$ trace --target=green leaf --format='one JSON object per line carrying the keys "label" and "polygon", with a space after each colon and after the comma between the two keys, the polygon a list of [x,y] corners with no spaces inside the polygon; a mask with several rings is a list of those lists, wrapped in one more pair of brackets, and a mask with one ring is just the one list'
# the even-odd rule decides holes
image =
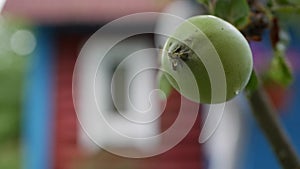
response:
{"label": "green leaf", "polygon": [[253,69],[248,83],[245,89],[247,93],[251,93],[258,88],[258,84],[259,85],[257,76],[254,70]]}
{"label": "green leaf", "polygon": [[273,44],[274,55],[270,65],[270,68],[267,74],[267,79],[269,79],[274,82],[278,83],[278,84],[283,86],[287,86],[291,84],[293,80],[293,77],[291,69],[288,63],[287,62],[285,55],[285,52],[289,43],[290,39],[288,34],[286,31],[282,30],[280,30],[278,39],[279,39],[277,43],[274,46]]}
{"label": "green leaf", "polygon": [[207,6],[209,5],[209,0],[197,0],[197,2],[203,4]]}
{"label": "green leaf", "polygon": [[300,5],[300,0],[288,0],[290,4],[299,5]]}
{"label": "green leaf", "polygon": [[289,0],[275,0],[276,4],[281,5],[286,5],[290,4]]}
{"label": "green leaf", "polygon": [[294,5],[300,5],[300,1],[298,0],[275,0],[276,5],[279,6]]}
{"label": "green leaf", "polygon": [[249,18],[248,18],[250,13],[249,4],[248,6],[247,0],[219,0],[216,2],[215,11],[215,15],[224,19],[228,21],[238,28],[242,28],[243,27],[249,22]]}
{"label": "green leaf", "polygon": [[272,60],[271,63],[269,71],[269,78],[270,78],[274,81],[283,86],[287,86],[291,84],[293,80],[293,77],[292,72],[286,60],[282,51],[277,50],[276,52],[275,50],[275,55]]}
{"label": "green leaf", "polygon": [[275,13],[275,14],[279,15],[277,14],[281,15],[279,14],[300,14],[300,4],[297,6],[293,6],[289,5],[283,6],[279,6],[275,7],[272,9]]}
{"label": "green leaf", "polygon": [[158,76],[158,84],[159,88],[165,95],[166,96],[161,95],[161,98],[166,99],[167,99],[167,98],[170,94],[173,88],[166,77],[162,72],[159,72],[157,78]]}
{"label": "green leaf", "polygon": [[299,15],[300,13],[300,0],[277,0],[276,3],[272,9],[273,13],[274,11],[276,15]]}

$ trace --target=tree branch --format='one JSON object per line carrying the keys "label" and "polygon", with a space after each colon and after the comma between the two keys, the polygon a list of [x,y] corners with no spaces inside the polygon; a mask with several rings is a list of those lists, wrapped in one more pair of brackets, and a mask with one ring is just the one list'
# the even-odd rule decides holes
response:
{"label": "tree branch", "polygon": [[275,110],[269,101],[264,90],[260,86],[259,88],[249,93],[248,99],[253,111],[252,111],[255,118],[268,140],[275,154],[283,169],[300,169],[300,162],[295,151],[290,142],[280,123]]}

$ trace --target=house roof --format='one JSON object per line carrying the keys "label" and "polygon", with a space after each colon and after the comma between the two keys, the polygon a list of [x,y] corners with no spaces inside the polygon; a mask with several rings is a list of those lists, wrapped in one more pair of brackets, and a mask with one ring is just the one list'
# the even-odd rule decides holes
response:
{"label": "house roof", "polygon": [[112,20],[120,17],[126,15],[139,12],[157,12],[161,11],[164,7],[170,0],[7,0],[7,3],[5,4],[3,14],[6,15],[11,15],[28,19],[34,22],[41,23],[68,23],[72,22],[79,23],[84,22],[91,23],[104,22]]}

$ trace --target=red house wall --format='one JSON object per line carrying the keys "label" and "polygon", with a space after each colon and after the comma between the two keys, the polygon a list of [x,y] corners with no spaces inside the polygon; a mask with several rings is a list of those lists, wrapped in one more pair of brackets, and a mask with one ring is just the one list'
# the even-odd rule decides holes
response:
{"label": "red house wall", "polygon": [[71,164],[75,159],[78,154],[77,143],[77,132],[78,124],[76,115],[73,104],[72,95],[72,76],[77,54],[80,37],[71,35],[66,35],[62,36],[58,36],[56,46],[57,44],[56,58],[57,62],[56,67],[57,70],[56,75],[56,109],[55,113],[54,146],[54,169],[67,169],[71,168]]}
{"label": "red house wall", "polygon": [[[190,131],[187,135],[180,143],[170,150],[163,154],[153,157],[154,161],[158,164],[156,167],[150,165],[149,168],[166,169],[199,169],[203,168],[203,161],[202,157],[201,146],[198,142],[198,139],[200,131],[200,117],[199,114],[195,123]],[[180,107],[181,97],[179,93],[174,90],[169,97],[167,103],[166,108],[161,118],[161,130],[163,131],[170,127],[177,117]],[[188,102],[192,105],[197,103]],[[186,123],[190,123],[188,120]],[[188,112],[187,113],[188,116]]]}

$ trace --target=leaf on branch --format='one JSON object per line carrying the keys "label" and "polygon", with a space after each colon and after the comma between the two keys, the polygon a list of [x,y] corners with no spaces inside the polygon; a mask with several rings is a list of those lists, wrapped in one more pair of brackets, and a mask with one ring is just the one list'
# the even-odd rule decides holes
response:
{"label": "leaf on branch", "polygon": [[215,11],[215,15],[224,19],[228,21],[238,28],[241,28],[245,26],[249,21],[250,9],[248,4],[246,0],[219,0],[217,1],[216,2]]}
{"label": "leaf on branch", "polygon": [[298,0],[288,0],[290,4],[296,5],[300,5],[300,1]]}
{"label": "leaf on branch", "polygon": [[300,4],[297,6],[281,6],[273,8],[273,11],[276,13],[274,14],[281,15],[288,14],[299,15],[300,13]]}
{"label": "leaf on branch", "polygon": [[206,6],[210,5],[209,4],[209,0],[197,0],[197,2],[205,5]]}
{"label": "leaf on branch", "polygon": [[274,81],[283,86],[287,86],[291,84],[293,80],[293,77],[291,69],[289,65],[286,60],[285,55],[284,57],[284,52],[277,49],[275,52],[275,55],[272,60],[271,63],[268,76]]}
{"label": "leaf on branch", "polygon": [[300,1],[298,0],[277,0],[274,2],[276,2],[272,9],[273,12],[277,15],[296,15],[294,14],[299,15],[300,13]]}
{"label": "leaf on branch", "polygon": [[256,74],[254,70],[253,69],[248,83],[245,89],[246,92],[248,93],[252,93],[254,91],[258,88],[258,79]]}
{"label": "leaf on branch", "polygon": [[279,5],[289,5],[290,4],[289,0],[275,0],[276,4]]}
{"label": "leaf on branch", "polygon": [[291,69],[286,59],[285,54],[286,49],[290,39],[289,38],[288,33],[283,30],[280,30],[279,27],[277,20],[274,20],[270,35],[273,49],[274,49],[274,56],[271,62],[270,67],[268,74],[267,74],[269,79],[283,86],[287,86],[291,84],[293,80],[293,77]]}
{"label": "leaf on branch", "polygon": [[170,94],[173,88],[166,77],[162,72],[159,72],[157,77],[158,81],[158,85],[160,90],[164,93],[165,96],[162,96],[161,94],[161,98],[166,99],[167,99],[167,98]]}
{"label": "leaf on branch", "polygon": [[300,1],[298,0],[275,0],[276,5],[278,6],[282,6],[295,5],[300,5]]}

